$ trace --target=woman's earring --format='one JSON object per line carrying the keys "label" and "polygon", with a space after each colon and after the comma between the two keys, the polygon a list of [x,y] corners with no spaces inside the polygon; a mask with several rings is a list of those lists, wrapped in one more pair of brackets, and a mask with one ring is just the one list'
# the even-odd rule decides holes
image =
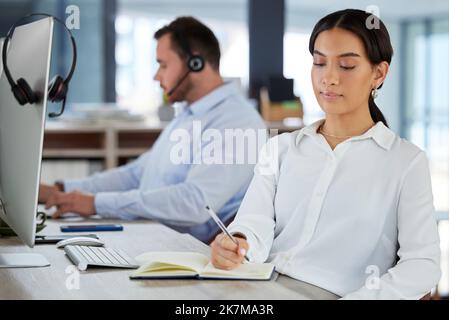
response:
{"label": "woman's earring", "polygon": [[371,91],[371,95],[373,99],[373,100],[377,98],[378,94],[378,92],[377,88],[375,88]]}

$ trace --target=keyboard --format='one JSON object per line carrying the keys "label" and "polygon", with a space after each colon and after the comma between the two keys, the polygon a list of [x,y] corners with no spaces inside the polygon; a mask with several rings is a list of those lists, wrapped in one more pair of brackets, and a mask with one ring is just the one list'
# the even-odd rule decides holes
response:
{"label": "keyboard", "polygon": [[124,268],[135,269],[139,267],[135,260],[131,258],[123,252],[119,250],[110,248],[87,246],[69,245],[64,247],[64,251],[72,262],[82,271],[86,270],[89,266],[102,267],[107,267]]}

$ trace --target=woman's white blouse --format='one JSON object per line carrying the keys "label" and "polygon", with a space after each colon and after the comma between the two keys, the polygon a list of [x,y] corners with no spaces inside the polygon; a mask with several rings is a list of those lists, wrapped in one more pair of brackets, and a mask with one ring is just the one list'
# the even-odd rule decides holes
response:
{"label": "woman's white blouse", "polygon": [[332,150],[322,135],[315,133],[322,120],[295,132],[280,135],[271,139],[262,150],[253,179],[234,221],[229,228],[231,232],[239,232],[246,235],[250,247],[247,254],[251,261],[260,262],[269,261],[275,264],[277,271],[328,290],[345,298],[358,299],[418,299],[435,287],[440,277],[440,250],[427,157],[419,148],[399,137],[380,122],[362,135],[348,139]]}

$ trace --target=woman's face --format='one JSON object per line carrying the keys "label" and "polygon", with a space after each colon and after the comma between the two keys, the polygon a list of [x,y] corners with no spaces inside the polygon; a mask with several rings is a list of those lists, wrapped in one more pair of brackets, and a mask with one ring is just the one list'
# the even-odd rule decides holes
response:
{"label": "woman's face", "polygon": [[311,73],[314,92],[320,106],[326,114],[342,115],[354,112],[359,108],[367,108],[369,95],[374,87],[380,85],[379,78],[379,68],[372,65],[368,59],[363,43],[356,35],[349,31],[339,28],[335,28],[320,33],[315,41],[313,56],[313,64]]}

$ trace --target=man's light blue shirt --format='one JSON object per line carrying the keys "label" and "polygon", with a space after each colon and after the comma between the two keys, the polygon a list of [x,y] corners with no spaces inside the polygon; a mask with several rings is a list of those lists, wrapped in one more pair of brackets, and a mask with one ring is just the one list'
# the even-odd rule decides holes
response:
{"label": "man's light blue shirt", "polygon": [[[188,232],[203,241],[209,240],[219,229],[204,209],[207,204],[216,211],[221,219],[225,222],[232,218],[237,211],[252,178],[255,162],[246,157],[242,165],[236,159],[237,153],[219,149],[230,164],[205,164],[199,157],[201,151],[211,146],[211,140],[204,137],[196,140],[193,136],[200,125],[202,135],[206,129],[214,129],[224,137],[226,129],[249,129],[264,133],[265,124],[259,114],[240,93],[237,85],[233,83],[225,83],[189,106],[185,105],[183,109],[163,131],[151,149],[143,154],[136,160],[124,166],[103,172],[84,179],[64,180],[64,187],[67,192],[78,190],[95,194],[95,206],[97,214],[107,218],[136,219],[140,218],[155,219],[181,232]],[[247,147],[256,153],[265,140],[259,142],[258,147],[248,142]],[[183,133],[188,133],[189,140],[179,138]],[[190,153],[182,152],[190,149]]]}

